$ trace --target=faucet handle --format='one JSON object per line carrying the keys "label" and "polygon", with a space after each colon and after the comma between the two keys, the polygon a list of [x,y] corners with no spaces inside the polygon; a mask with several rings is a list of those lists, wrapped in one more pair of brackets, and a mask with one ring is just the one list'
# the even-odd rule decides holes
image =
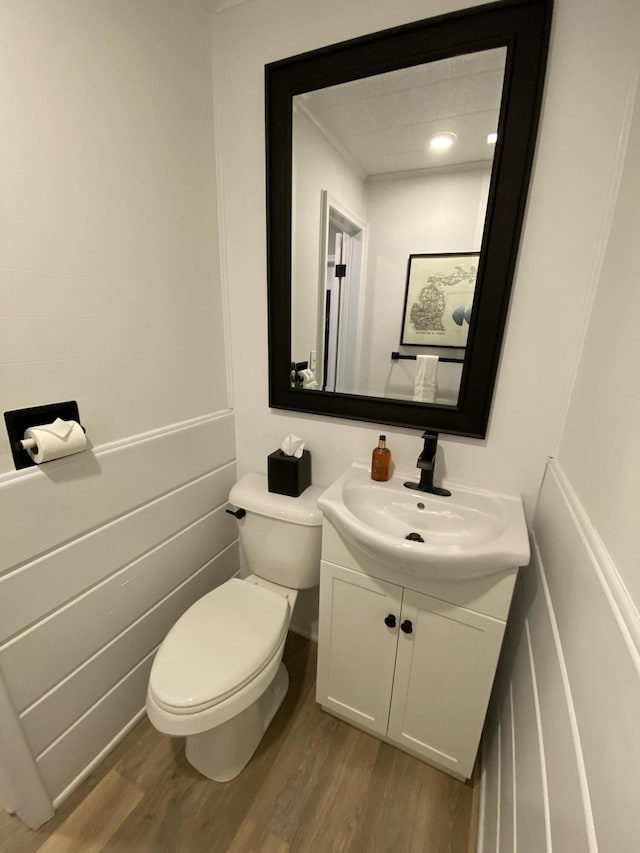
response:
{"label": "faucet handle", "polygon": [[428,454],[435,457],[438,444],[438,433],[436,432],[425,431],[422,436],[424,443],[423,454]]}
{"label": "faucet handle", "polygon": [[405,487],[421,491],[446,497],[451,495],[450,491],[433,485],[433,478],[436,458],[438,439],[438,433],[426,430],[423,434],[424,446],[422,451],[417,461],[417,466],[420,471],[420,483],[404,482]]}

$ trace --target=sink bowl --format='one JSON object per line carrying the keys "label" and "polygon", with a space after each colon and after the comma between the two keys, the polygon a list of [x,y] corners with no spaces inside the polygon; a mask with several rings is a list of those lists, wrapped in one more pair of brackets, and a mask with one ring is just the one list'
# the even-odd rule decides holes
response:
{"label": "sink bowl", "polygon": [[396,473],[390,481],[383,483],[372,482],[367,466],[356,462],[322,494],[317,505],[346,541],[372,559],[398,569],[403,569],[439,580],[461,580],[485,576],[527,564],[529,560],[529,544],[526,523],[520,497],[447,483],[451,497],[442,497],[408,489],[402,484],[407,480],[417,481],[417,475]]}

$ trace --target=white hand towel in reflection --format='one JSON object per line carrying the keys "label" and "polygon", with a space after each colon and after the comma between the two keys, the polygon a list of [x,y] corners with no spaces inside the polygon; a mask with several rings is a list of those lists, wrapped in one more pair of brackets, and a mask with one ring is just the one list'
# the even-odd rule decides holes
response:
{"label": "white hand towel in reflection", "polygon": [[437,391],[437,369],[439,360],[437,356],[420,354],[416,358],[416,364],[414,380],[414,387],[413,400],[420,402],[435,402]]}

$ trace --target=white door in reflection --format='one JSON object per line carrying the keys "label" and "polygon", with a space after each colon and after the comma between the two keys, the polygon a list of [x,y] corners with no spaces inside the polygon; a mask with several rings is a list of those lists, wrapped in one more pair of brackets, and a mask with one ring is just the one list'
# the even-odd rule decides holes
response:
{"label": "white door in reflection", "polygon": [[361,302],[366,224],[355,214],[330,198],[327,192],[322,191],[323,219],[326,224],[324,245],[325,251],[323,305],[319,315],[323,321],[323,328],[319,338],[322,342],[320,364],[321,390],[355,393],[360,370],[359,355],[361,348],[359,344],[362,330],[362,309]]}

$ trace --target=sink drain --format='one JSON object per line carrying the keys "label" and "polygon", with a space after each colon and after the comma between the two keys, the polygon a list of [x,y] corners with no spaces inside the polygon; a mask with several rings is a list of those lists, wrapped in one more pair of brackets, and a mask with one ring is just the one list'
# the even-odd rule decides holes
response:
{"label": "sink drain", "polygon": [[415,541],[424,543],[425,540],[423,538],[420,534],[416,532],[412,532],[405,537],[406,540]]}

